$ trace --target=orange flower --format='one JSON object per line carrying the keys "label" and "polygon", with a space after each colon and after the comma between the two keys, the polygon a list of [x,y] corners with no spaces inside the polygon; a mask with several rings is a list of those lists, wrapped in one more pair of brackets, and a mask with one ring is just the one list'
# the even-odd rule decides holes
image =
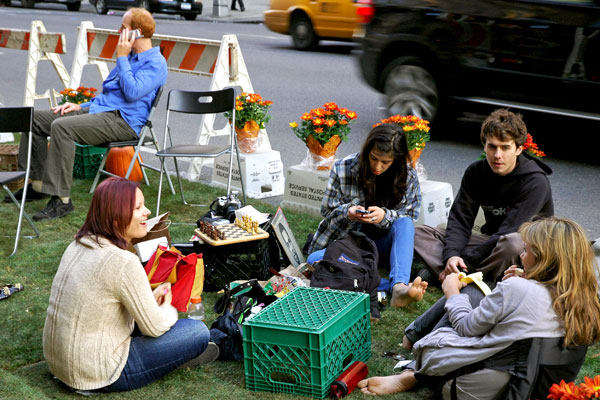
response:
{"label": "orange flower", "polygon": [[567,383],[563,380],[561,380],[560,384],[554,384],[551,386],[549,395],[547,397],[548,399],[559,400],[583,400],[588,398],[585,393],[579,386],[575,386],[574,382]]}
{"label": "orange flower", "polygon": [[321,133],[323,132],[323,128],[315,128],[315,132],[317,133]]}
{"label": "orange flower", "polygon": [[355,112],[351,111],[350,111],[346,113],[346,116],[350,119],[352,120],[357,118],[357,114]]}
{"label": "orange flower", "polygon": [[289,123],[289,126],[292,128],[296,128],[298,127],[298,123],[296,122],[293,122]]}
{"label": "orange flower", "polygon": [[328,102],[323,105],[326,109],[331,111],[336,110],[339,108],[335,102]]}
{"label": "orange flower", "polygon": [[347,125],[348,123],[348,121],[343,119],[339,121],[340,125]]}
{"label": "orange flower", "polygon": [[304,113],[301,118],[302,120],[307,121],[311,120],[312,119],[312,115],[309,113]]}
{"label": "orange flower", "polygon": [[76,97],[77,95],[77,93],[73,91],[69,93],[68,96],[71,97]]}
{"label": "orange flower", "polygon": [[589,396],[589,398],[600,398],[600,374],[591,379],[585,375],[584,380],[585,382],[580,384],[580,388],[586,392]]}
{"label": "orange flower", "polygon": [[325,110],[324,110],[320,108],[314,108],[316,109],[311,109],[311,113],[312,115],[320,117],[325,116]]}
{"label": "orange flower", "polygon": [[336,121],[334,120],[329,119],[325,121],[325,123],[327,126],[331,128],[332,127],[336,125]]}
{"label": "orange flower", "polygon": [[314,118],[312,121],[313,125],[318,126],[323,125],[325,122],[326,121],[322,118]]}

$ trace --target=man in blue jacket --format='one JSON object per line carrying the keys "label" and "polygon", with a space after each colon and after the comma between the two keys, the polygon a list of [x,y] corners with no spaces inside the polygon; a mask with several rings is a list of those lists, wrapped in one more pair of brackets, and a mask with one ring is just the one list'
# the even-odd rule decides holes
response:
{"label": "man in blue jacket", "polygon": [[[160,86],[165,84],[167,76],[167,64],[158,47],[152,47],[151,38],[155,29],[155,22],[149,12],[142,8],[132,8],[124,14],[119,32],[120,36],[116,50],[116,66],[103,83],[102,93],[87,103],[82,104],[66,103],[48,110],[35,111],[33,125],[32,146],[31,185],[27,192],[28,201],[51,196],[45,208],[34,215],[33,219],[38,221],[63,217],[73,211],[73,206],[70,196],[75,149],[75,142],[82,144],[97,145],[113,141],[136,140],[145,123],[153,101]],[[27,161],[28,135],[21,135],[19,158],[19,169],[25,170]],[[22,195],[21,190],[14,194],[19,200]],[[136,37],[134,30],[141,31],[141,37]],[[51,137],[48,145],[47,137]]]}
{"label": "man in blue jacket", "polygon": [[[495,281],[501,278],[504,270],[513,264],[520,265],[519,256],[525,247],[517,231],[520,225],[536,216],[550,216],[554,214],[554,209],[550,184],[548,177],[553,171],[538,159],[523,152],[523,146],[527,138],[527,129],[520,116],[504,109],[495,110],[483,123],[480,135],[486,157],[469,165],[463,176],[460,188],[450,211],[446,230],[422,225],[415,228],[415,251],[442,282],[449,273],[462,271],[469,273],[479,271],[483,272],[485,280]],[[471,232],[480,206],[484,213],[485,221],[480,234]]]}

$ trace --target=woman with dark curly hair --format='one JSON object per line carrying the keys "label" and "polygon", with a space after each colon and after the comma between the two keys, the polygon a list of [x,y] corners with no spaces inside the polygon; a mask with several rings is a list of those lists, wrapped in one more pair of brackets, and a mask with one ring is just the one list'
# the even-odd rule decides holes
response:
{"label": "woman with dark curly hair", "polygon": [[322,259],[327,245],[352,230],[359,230],[375,241],[382,260],[389,256],[390,272],[389,282],[383,280],[379,290],[392,291],[390,305],[400,307],[421,300],[428,284],[417,277],[413,283],[409,282],[413,254],[414,220],[418,219],[421,200],[420,187],[416,171],[407,164],[408,149],[405,134],[400,126],[393,124],[382,124],[373,128],[367,137],[360,152],[352,154],[336,162],[332,168],[321,209],[323,218],[310,244],[308,262],[312,264]]}

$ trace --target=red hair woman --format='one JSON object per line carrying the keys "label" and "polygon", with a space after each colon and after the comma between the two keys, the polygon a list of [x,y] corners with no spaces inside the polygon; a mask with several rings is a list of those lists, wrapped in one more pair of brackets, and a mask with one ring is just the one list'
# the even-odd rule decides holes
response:
{"label": "red hair woman", "polygon": [[[209,341],[209,331],[203,322],[189,319],[178,320],[177,310],[171,305],[172,296],[170,284],[164,284],[152,291],[137,255],[125,250],[132,239],[144,237],[147,233],[146,221],[151,212],[144,206],[144,197],[136,183],[120,178],[109,178],[100,184],[95,192],[84,224],[64,253],[52,285],[43,336],[44,355],[53,374],[71,388],[78,390],[97,390],[105,392],[131,390],[144,386],[183,365],[190,366],[215,360],[218,355],[218,347]],[[139,334],[134,333],[134,324],[139,328]]]}

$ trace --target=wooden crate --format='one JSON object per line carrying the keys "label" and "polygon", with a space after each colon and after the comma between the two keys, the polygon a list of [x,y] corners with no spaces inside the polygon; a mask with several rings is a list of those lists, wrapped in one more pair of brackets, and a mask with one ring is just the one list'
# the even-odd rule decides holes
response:
{"label": "wooden crate", "polygon": [[[16,171],[18,168],[18,160],[19,144],[0,144],[0,171]],[[17,190],[23,187],[24,179],[21,179],[7,184],[7,187],[13,191]]]}

